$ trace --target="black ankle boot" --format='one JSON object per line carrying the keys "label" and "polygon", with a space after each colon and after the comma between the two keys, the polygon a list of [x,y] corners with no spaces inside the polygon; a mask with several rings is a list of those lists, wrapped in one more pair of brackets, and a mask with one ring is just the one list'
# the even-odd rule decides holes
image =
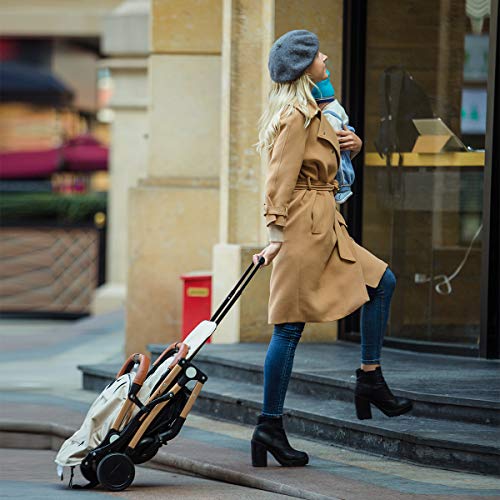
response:
{"label": "black ankle boot", "polygon": [[370,371],[366,372],[360,369],[356,370],[357,381],[355,391],[355,404],[357,416],[360,420],[372,418],[370,403],[373,404],[387,416],[392,417],[398,416],[408,412],[412,409],[412,402],[404,398],[398,398],[393,395],[384,379],[381,368],[377,367],[374,371]]}
{"label": "black ankle boot", "polygon": [[267,452],[270,452],[277,461],[283,466],[305,466],[308,462],[308,455],[304,452],[293,449],[290,445],[284,430],[282,417],[271,417],[259,416],[258,423],[254,431],[251,442],[252,465],[255,467],[267,467]]}

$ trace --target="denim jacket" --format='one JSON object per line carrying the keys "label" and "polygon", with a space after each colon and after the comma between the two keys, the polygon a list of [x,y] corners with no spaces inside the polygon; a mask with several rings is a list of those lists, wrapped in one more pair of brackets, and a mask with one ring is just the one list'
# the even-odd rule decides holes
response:
{"label": "denim jacket", "polygon": [[[352,164],[350,151],[341,151],[341,160],[337,174],[335,178],[339,184],[339,190],[335,195],[335,199],[337,203],[342,204],[353,195],[351,187],[355,179],[355,175],[354,168]],[[354,128],[348,125],[348,120],[343,120],[341,116],[327,106],[322,111],[335,130],[339,130],[343,129],[345,124],[350,131],[355,132]]]}

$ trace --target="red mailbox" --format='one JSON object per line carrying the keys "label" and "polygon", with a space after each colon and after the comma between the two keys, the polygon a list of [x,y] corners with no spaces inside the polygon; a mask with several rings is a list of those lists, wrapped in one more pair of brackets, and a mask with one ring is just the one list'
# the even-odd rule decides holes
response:
{"label": "red mailbox", "polygon": [[180,277],[183,281],[183,306],[182,329],[182,339],[185,339],[190,332],[203,320],[209,320],[211,316],[211,291],[212,273],[205,271],[185,273]]}

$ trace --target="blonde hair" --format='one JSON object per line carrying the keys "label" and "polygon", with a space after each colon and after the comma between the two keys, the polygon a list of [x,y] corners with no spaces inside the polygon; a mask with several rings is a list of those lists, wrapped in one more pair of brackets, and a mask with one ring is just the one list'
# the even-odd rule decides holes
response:
{"label": "blonde hair", "polygon": [[309,75],[305,73],[296,80],[291,82],[279,83],[273,82],[269,95],[267,108],[261,116],[258,124],[259,134],[259,140],[256,146],[257,151],[261,154],[272,149],[278,134],[280,126],[280,118],[289,116],[292,113],[295,105],[306,117],[304,128],[307,128],[312,118],[307,104],[313,104],[315,107],[315,100],[312,94],[311,89],[315,84]]}

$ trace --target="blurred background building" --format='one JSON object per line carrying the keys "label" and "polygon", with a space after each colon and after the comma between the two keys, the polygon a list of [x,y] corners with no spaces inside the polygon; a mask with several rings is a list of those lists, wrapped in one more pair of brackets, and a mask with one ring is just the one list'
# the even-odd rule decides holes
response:
{"label": "blurred background building", "polygon": [[[181,274],[207,270],[212,274],[211,303],[216,306],[266,240],[262,209],[266,162],[256,155],[257,121],[264,108],[270,84],[266,59],[273,40],[290,29],[308,28],[319,35],[337,94],[366,146],[356,162],[355,196],[342,208],[353,236],[390,264],[399,278],[386,341],[403,348],[488,357],[499,357],[499,185],[498,152],[493,149],[493,137],[499,138],[498,0],[327,1],[143,0],[83,2],[57,0],[25,3],[5,1],[0,4],[2,87],[9,68],[32,69],[29,77],[18,76],[15,97],[2,95],[2,279],[1,306],[3,311],[70,312],[46,294],[49,286],[40,276],[59,276],[70,269],[71,245],[59,254],[52,249],[70,234],[86,240],[76,245],[87,250],[59,290],[79,289],[86,298],[75,313],[101,312],[126,305],[126,352],[144,351],[147,343],[168,343],[180,337],[183,300]],[[272,330],[267,324],[268,268],[259,275],[217,332],[214,342],[266,341]],[[354,315],[336,325],[309,325],[305,341],[359,340],[358,317]],[[103,163],[89,165],[65,152],[84,147],[102,155],[109,143],[109,176]],[[42,102],[33,88],[25,100],[20,82],[34,83],[35,77],[50,84],[52,100]],[[26,298],[43,290],[50,305]],[[382,128],[390,115],[398,124],[388,132]],[[40,272],[41,262],[58,269]]]}
{"label": "blurred background building", "polygon": [[118,2],[6,2],[0,4],[0,180],[2,229],[0,312],[4,314],[73,317],[89,314],[96,287],[105,281],[105,250],[108,177],[109,113],[107,109],[110,92],[109,70],[99,67],[102,19]]}

